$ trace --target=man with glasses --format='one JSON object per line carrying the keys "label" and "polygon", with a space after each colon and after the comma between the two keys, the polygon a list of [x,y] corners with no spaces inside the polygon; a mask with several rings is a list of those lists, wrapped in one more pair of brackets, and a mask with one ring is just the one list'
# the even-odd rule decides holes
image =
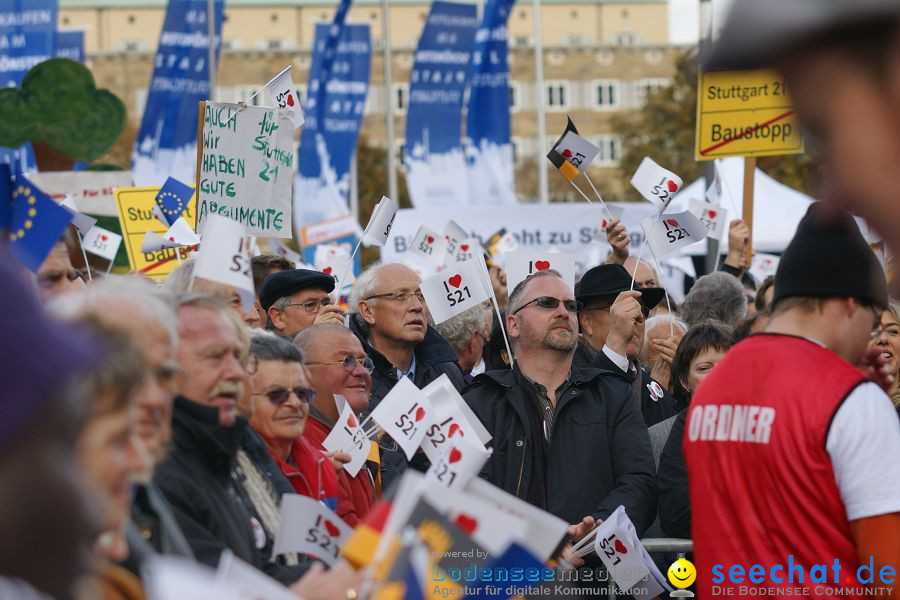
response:
{"label": "man with glasses", "polygon": [[[319,451],[324,451],[323,442],[337,424],[340,415],[335,399],[336,394],[344,397],[353,411],[353,419],[360,421],[360,416],[368,410],[374,364],[364,351],[358,338],[345,327],[331,324],[313,325],[300,333],[294,341],[305,357],[304,363],[315,395],[310,407],[310,415],[303,433],[304,438]],[[338,473],[338,486],[337,513],[350,527],[355,527],[368,513],[375,501],[376,493],[375,484],[379,474],[376,449],[375,461],[371,461],[353,477],[343,470]]]}
{"label": "man with glasses", "polygon": [[[698,573],[708,573],[714,564],[782,564],[789,555],[800,565],[839,564],[844,572],[833,587],[842,587],[845,577],[855,590],[860,564],[877,574],[883,565],[900,565],[900,428],[892,404],[879,385],[887,389],[893,381],[879,348],[866,349],[872,333],[880,327],[882,310],[888,305],[887,285],[881,266],[850,215],[819,202],[811,205],[781,259],[775,277],[772,317],[764,332],[753,335],[733,347],[693,394],[685,428],[684,448],[693,514],[692,531]],[[712,595],[711,579],[698,577],[698,597]],[[750,578],[746,585],[785,588],[790,584]],[[807,584],[803,593],[810,594],[814,584]],[[817,587],[814,596],[828,595]],[[800,594],[796,580],[789,586]]]}
{"label": "man with glasses", "polygon": [[279,335],[292,340],[298,333],[314,324],[325,323],[344,324],[344,313],[341,307],[333,303],[329,295],[334,289],[335,281],[333,277],[324,273],[307,269],[291,269],[272,274],[263,284],[259,292],[260,304],[267,316],[267,328]]}
{"label": "man with glasses", "polygon": [[599,520],[605,519],[620,505],[624,505],[640,536],[655,516],[654,466],[648,434],[637,405],[629,401],[629,388],[623,381],[598,369],[572,365],[577,342],[577,304],[571,289],[554,270],[536,273],[517,285],[510,295],[506,322],[516,368],[481,374],[463,396],[492,436],[493,453],[481,476],[506,491],[573,524],[572,534],[579,539]]}
{"label": "man with glasses", "polygon": [[[428,323],[428,311],[419,287],[421,279],[413,270],[399,263],[375,263],[362,273],[355,284],[350,296],[351,317],[349,326],[374,364],[370,409],[374,409],[380,401],[402,377],[408,377],[417,387],[422,388],[445,373],[456,389],[462,389],[464,382],[455,354],[450,346]],[[406,457],[390,438],[381,440],[382,475],[385,488],[407,467]],[[423,469],[427,468],[427,461],[420,452],[413,460],[416,466]]]}
{"label": "man with glasses", "polygon": [[[645,333],[645,321],[653,308],[660,302],[666,292],[660,287],[641,288],[632,286],[632,278],[623,266],[614,264],[595,267],[586,272],[574,289],[576,297],[582,305],[578,318],[581,332],[581,340],[575,359],[576,366],[591,366],[615,373],[629,383],[632,390],[630,396],[639,407],[647,427],[676,415],[675,401],[664,387],[641,366],[639,360]],[[665,339],[652,342],[661,355],[673,357],[678,343]]]}

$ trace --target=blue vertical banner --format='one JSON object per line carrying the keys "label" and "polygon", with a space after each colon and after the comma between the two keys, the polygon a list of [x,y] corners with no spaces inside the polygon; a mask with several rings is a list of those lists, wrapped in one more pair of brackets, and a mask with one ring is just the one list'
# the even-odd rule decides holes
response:
{"label": "blue vertical banner", "polygon": [[[296,229],[350,213],[347,201],[350,184],[350,162],[355,150],[368,92],[371,61],[371,45],[370,30],[367,24],[338,25],[337,16],[334,23],[317,25],[304,114],[307,120],[301,131],[298,165],[299,169],[295,190],[294,209]],[[334,38],[336,30],[340,37]]]}
{"label": "blue vertical banner", "polygon": [[[57,0],[0,0],[0,87],[18,86],[29,69],[37,64],[54,56],[58,7]],[[9,163],[15,162],[17,170],[31,170],[35,162],[29,146],[17,149],[0,149],[0,160]]]}
{"label": "blue vertical banner", "polygon": [[72,30],[68,31],[57,31],[56,36],[55,58],[67,58],[74,61],[83,63],[85,58],[84,45],[84,30]]}
{"label": "blue vertical banner", "polygon": [[467,132],[468,144],[466,151],[469,170],[469,183],[470,205],[498,204],[515,204],[513,152],[510,137],[511,129],[509,107],[510,103],[507,22],[514,0],[488,0],[484,10],[482,22],[476,34],[472,62],[467,120]]}
{"label": "blue vertical banner", "polygon": [[468,204],[468,188],[459,183],[466,180],[466,165],[461,140],[461,119],[463,98],[477,25],[477,10],[475,5],[454,3],[437,0],[432,3],[431,10],[420,38],[410,79],[409,101],[407,110],[405,154],[404,159],[407,185],[415,207],[463,206]]}
{"label": "blue vertical banner", "polygon": [[[168,7],[157,51],[141,124],[132,155],[132,167],[135,184],[139,186],[162,185],[169,176],[187,182],[194,181],[196,174],[196,150],[198,123],[198,102],[210,99],[207,0],[169,0]],[[215,28],[215,51],[218,58],[224,12],[224,0],[215,0],[214,8]]]}

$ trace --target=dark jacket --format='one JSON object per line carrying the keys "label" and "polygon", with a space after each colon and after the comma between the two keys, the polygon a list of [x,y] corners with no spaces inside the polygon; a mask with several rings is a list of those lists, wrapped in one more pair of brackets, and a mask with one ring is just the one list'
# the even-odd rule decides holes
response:
{"label": "dark jacket", "polygon": [[657,475],[658,497],[658,509],[661,528],[665,534],[672,537],[691,538],[691,514],[686,463],[682,451],[682,444],[687,413],[686,409],[678,413],[660,458]]}
{"label": "dark jacket", "polygon": [[256,547],[253,520],[259,521],[248,498],[242,488],[236,463],[236,454],[245,438],[247,421],[241,418],[231,427],[218,426],[218,409],[192,402],[179,396],[175,400],[173,414],[173,449],[155,471],[153,481],[166,498],[180,527],[199,562],[215,567],[223,550],[229,549],[238,557],[287,585],[297,580],[306,567],[285,567],[270,560]]}
{"label": "dark jacket", "polygon": [[676,400],[643,368],[638,368],[633,371],[623,372],[603,351],[592,354],[584,341],[579,343],[573,365],[583,367],[588,366],[610,372],[624,381],[632,388],[632,397],[636,397],[638,389],[640,390],[640,407],[642,416],[647,427],[651,426],[677,414]]}
{"label": "dark jacket", "polygon": [[122,565],[134,574],[139,576],[141,567],[146,559],[155,554],[182,556],[193,559],[193,551],[179,527],[171,509],[159,489],[151,483],[134,485],[133,492],[131,518],[126,527],[126,538],[129,548],[129,555]]}
{"label": "dark jacket", "polygon": [[[416,372],[412,382],[421,389],[445,373],[457,390],[462,390],[465,384],[462,372],[458,365],[456,356],[449,344],[429,325],[424,339],[415,347]],[[372,374],[372,389],[369,407],[370,413],[388,393],[398,381],[395,367],[385,356],[369,344],[367,328],[357,313],[351,315],[349,329],[359,338],[363,348],[374,364],[375,368]],[[399,477],[410,463],[401,449],[391,439],[380,441],[382,481],[383,490],[387,490],[393,481]],[[420,450],[413,458],[412,466],[420,470],[427,470],[428,461]]]}
{"label": "dark jacket", "polygon": [[[605,520],[619,505],[624,505],[640,536],[655,516],[654,466],[648,433],[636,404],[630,401],[630,389],[621,379],[601,370],[573,368],[568,385],[558,400],[549,448],[546,454],[546,490],[548,511],[571,523],[577,523],[588,514]],[[517,383],[515,374],[511,369],[480,374],[463,396],[492,436],[493,453],[480,476],[502,489],[523,499],[533,475],[529,458],[531,445],[544,443],[542,439],[532,439],[525,403],[530,397]]]}

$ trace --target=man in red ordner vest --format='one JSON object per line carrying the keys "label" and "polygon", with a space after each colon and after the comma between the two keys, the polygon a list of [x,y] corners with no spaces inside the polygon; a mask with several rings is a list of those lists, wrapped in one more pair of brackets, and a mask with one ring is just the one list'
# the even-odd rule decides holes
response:
{"label": "man in red ordner vest", "polygon": [[[693,395],[684,441],[692,508],[698,595],[709,599],[714,584],[737,596],[741,586],[774,590],[803,587],[811,597],[834,597],[836,588],[865,588],[856,576],[860,565],[874,564],[872,587],[882,587],[881,597],[900,598],[896,577],[900,564],[900,424],[891,403],[878,384],[889,385],[891,379],[876,356],[863,356],[871,333],[877,330],[888,297],[883,272],[850,216],[845,212],[814,202],[800,224],[779,265],[775,278],[774,315],[766,330],[734,346]],[[826,565],[827,583],[813,582],[813,566]],[[886,586],[879,577],[883,565],[893,568]],[[749,566],[761,565],[766,572],[755,571],[750,579]],[[743,566],[733,579],[729,572],[733,565]],[[797,568],[788,574],[788,565],[802,565],[803,577]]]}

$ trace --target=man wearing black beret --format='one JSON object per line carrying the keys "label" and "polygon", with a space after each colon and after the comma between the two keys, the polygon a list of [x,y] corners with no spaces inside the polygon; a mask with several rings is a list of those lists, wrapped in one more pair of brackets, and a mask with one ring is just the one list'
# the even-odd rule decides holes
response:
{"label": "man wearing black beret", "polygon": [[343,308],[334,304],[328,294],[336,287],[334,277],[321,272],[307,269],[291,269],[272,274],[265,282],[260,290],[260,303],[267,316],[267,329],[281,336],[291,339],[298,333],[314,324],[327,323],[343,325],[344,319]]}

